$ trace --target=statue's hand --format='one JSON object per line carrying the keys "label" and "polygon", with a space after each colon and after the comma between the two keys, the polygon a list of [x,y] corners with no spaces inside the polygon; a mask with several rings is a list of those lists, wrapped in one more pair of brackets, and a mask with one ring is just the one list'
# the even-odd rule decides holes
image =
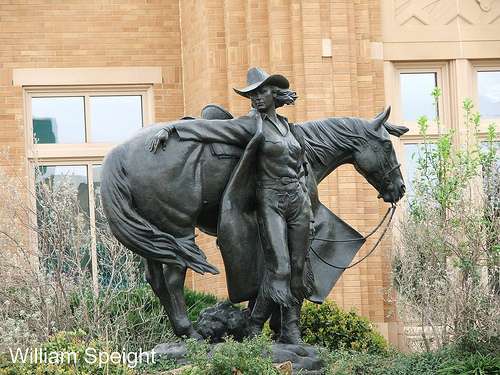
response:
{"label": "statue's hand", "polygon": [[165,150],[166,143],[169,137],[173,130],[173,127],[167,126],[156,133],[150,141],[149,143],[148,150],[151,152],[156,153],[160,147],[164,150]]}

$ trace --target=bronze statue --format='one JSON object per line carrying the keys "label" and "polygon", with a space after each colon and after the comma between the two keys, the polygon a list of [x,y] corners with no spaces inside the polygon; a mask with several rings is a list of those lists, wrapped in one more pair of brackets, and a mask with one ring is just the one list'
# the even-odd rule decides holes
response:
{"label": "bronze statue", "polygon": [[[101,190],[104,208],[114,235],[126,246],[146,259],[148,280],[164,306],[176,334],[199,338],[187,317],[183,293],[184,278],[187,266],[197,272],[217,272],[194,242],[194,226],[217,237],[226,270],[229,297],[232,302],[251,301],[251,334],[257,334],[271,315],[272,328],[279,333],[280,341],[287,343],[300,342],[299,313],[304,298],[321,303],[342,273],[343,268],[331,269],[327,262],[348,265],[365,240],[358,233],[328,210],[318,199],[317,184],[340,164],[351,163],[375,187],[386,202],[397,202],[404,193],[404,183],[388,133],[399,136],[409,129],[388,124],[389,108],[372,121],[353,118],[332,118],[295,125],[276,113],[276,107],[295,102],[296,94],[289,90],[288,80],[280,75],[269,75],[261,69],[253,68],[248,71],[247,87],[235,91],[251,100],[253,109],[244,117],[219,119],[189,119],[148,127],[133,139],[113,149],[105,160]],[[314,237],[335,239],[333,242],[314,242]],[[314,244],[314,256],[309,253],[311,239]]]}

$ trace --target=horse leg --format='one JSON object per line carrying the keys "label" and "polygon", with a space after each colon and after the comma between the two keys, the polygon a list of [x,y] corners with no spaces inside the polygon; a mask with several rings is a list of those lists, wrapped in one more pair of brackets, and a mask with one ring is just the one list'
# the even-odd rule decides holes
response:
{"label": "horse leg", "polygon": [[[174,333],[178,336],[186,336],[196,338],[202,338],[194,329],[191,323],[188,319],[183,295],[183,282],[181,285],[179,290],[173,290],[179,284],[167,284],[164,275],[163,264],[154,260],[146,259],[146,279],[159,299],[173,327]],[[182,295],[181,302],[175,297],[181,295]]]}
{"label": "horse leg", "polygon": [[184,289],[187,267],[178,265],[169,264],[163,266],[163,273],[166,287],[169,293],[172,304],[174,315],[178,317],[176,324],[179,326],[184,333],[182,334],[189,337],[199,339],[203,339],[201,335],[194,329],[191,322],[188,317],[184,293]]}

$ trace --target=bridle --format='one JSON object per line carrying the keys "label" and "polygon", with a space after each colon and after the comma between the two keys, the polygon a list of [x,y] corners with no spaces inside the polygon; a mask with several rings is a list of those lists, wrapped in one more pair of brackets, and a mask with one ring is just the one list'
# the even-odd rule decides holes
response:
{"label": "bridle", "polygon": [[398,164],[391,168],[390,170],[386,171],[382,177],[384,179],[391,173],[395,170],[401,167],[401,163],[398,163]]}
{"label": "bridle", "polygon": [[[335,265],[327,261],[320,256],[312,246],[312,243],[310,246],[310,250],[315,254],[317,258],[325,264],[333,268],[339,269],[343,270],[351,268],[357,265],[363,261],[371,255],[380,243],[384,237],[387,231],[394,216],[396,209],[396,204],[391,202],[391,205],[387,210],[384,216],[378,225],[367,235],[361,238],[341,240],[336,240],[320,238],[312,237],[311,241],[333,242],[331,243],[340,242],[344,243],[347,242],[353,242],[365,240],[372,236],[382,225],[390,213],[390,217],[381,235],[373,246],[371,250],[363,257],[359,260],[352,264],[344,266]],[[384,180],[395,170],[400,168],[402,164],[398,163],[385,172],[382,176],[382,180]]]}

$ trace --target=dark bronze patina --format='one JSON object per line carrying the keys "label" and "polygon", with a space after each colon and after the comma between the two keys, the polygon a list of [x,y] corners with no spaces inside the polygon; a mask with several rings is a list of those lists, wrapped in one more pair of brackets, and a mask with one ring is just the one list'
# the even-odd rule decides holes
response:
{"label": "dark bronze patina", "polygon": [[[348,163],[353,165],[379,193],[386,202],[396,202],[403,196],[405,187],[389,135],[402,136],[408,128],[387,124],[390,107],[371,121],[355,118],[328,118],[295,125],[276,113],[276,107],[295,102],[296,94],[290,90],[288,80],[280,75],[269,75],[260,68],[251,68],[248,73],[248,86],[235,91],[251,100],[253,109],[246,115],[234,118],[225,110],[213,105],[201,119],[189,118],[146,128],[135,137],[111,151],[104,162],[101,190],[104,208],[114,235],[127,247],[146,259],[148,281],[164,306],[176,334],[199,338],[187,317],[183,291],[187,267],[199,273],[218,273],[194,241],[194,227],[217,237],[225,266],[229,297],[232,302],[248,301],[251,309],[250,334],[257,334],[265,321],[271,317],[271,324],[283,343],[296,343],[300,341],[299,314],[304,297],[319,304],[325,299],[346,267],[331,268],[330,264],[348,265],[364,242],[363,237],[324,206],[318,199],[317,185],[338,166]],[[314,253],[309,252],[312,237],[332,240],[314,242]]]}

